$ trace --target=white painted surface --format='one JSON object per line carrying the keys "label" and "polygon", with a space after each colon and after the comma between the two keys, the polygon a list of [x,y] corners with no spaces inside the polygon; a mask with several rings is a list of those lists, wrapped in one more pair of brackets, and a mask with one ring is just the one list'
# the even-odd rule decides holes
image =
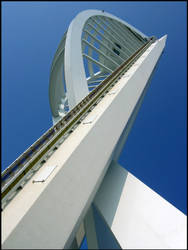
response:
{"label": "white painted surface", "polygon": [[112,95],[116,93],[117,92],[117,88],[115,91],[111,91],[107,94],[109,95]]}
{"label": "white painted surface", "polygon": [[109,169],[97,194],[95,198],[94,203],[100,211],[112,232],[118,241],[122,249],[186,249],[187,237],[187,217],[180,211],[143,183],[130,173],[117,164],[113,164]]}
{"label": "white painted surface", "polygon": [[97,115],[96,119],[88,125],[80,124],[76,129],[60,147],[54,153],[43,166],[52,165],[58,165],[44,183],[37,185],[32,183],[33,177],[11,202],[2,213],[2,246],[4,249],[11,248],[28,249],[27,248],[39,249],[44,248],[57,249],[68,248],[72,242],[79,227],[101,183],[109,165],[114,148],[117,143],[122,132],[128,121],[156,63],[165,45],[166,36],[154,43],[151,50],[144,53],[145,57],[139,58],[137,67],[130,68],[127,72],[129,77],[120,79],[113,89],[118,91],[113,95],[106,95],[96,107],[91,111],[91,115]]}
{"label": "white painted surface", "polygon": [[39,174],[34,178],[33,183],[39,182],[43,182],[46,181],[46,180],[54,170],[57,166],[47,166],[41,170],[43,171],[39,173],[41,174]]}
{"label": "white painted surface", "polygon": [[93,122],[97,117],[97,115],[92,115],[94,116],[88,115],[89,116],[85,118],[83,122],[83,124],[88,124]]}

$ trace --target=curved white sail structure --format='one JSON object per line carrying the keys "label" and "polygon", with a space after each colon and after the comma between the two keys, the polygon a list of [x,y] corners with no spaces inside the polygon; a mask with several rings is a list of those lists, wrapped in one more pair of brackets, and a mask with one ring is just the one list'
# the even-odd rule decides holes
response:
{"label": "curved white sail structure", "polygon": [[80,13],[75,17],[69,26],[63,37],[55,54],[52,64],[51,70],[49,92],[50,103],[54,124],[61,118],[90,92],[98,86],[102,80],[103,80],[117,68],[127,59],[132,55],[147,41],[148,37],[134,27],[122,20],[108,13],[97,10],[88,10]]}

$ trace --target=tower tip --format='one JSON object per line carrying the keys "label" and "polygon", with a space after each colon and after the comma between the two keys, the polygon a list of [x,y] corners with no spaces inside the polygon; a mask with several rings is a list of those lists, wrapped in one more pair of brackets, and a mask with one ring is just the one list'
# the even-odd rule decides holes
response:
{"label": "tower tip", "polygon": [[160,40],[165,40],[165,43],[168,35],[166,34],[159,39]]}
{"label": "tower tip", "polygon": [[165,46],[167,37],[167,34],[166,34],[160,38],[159,41],[163,41],[164,42],[164,46]]}

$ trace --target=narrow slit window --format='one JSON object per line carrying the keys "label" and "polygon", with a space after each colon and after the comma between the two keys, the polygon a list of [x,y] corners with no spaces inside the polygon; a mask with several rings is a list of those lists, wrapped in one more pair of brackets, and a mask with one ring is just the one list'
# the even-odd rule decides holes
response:
{"label": "narrow slit window", "polygon": [[120,49],[121,49],[121,46],[117,43],[115,42],[114,44]]}
{"label": "narrow slit window", "polygon": [[113,49],[114,53],[116,53],[119,57],[120,53],[120,52],[114,48]]}

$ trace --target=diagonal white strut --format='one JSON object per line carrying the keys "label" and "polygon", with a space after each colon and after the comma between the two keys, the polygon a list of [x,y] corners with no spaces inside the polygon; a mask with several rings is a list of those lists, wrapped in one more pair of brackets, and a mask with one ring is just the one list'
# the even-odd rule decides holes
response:
{"label": "diagonal white strut", "polygon": [[[138,179],[115,162],[112,163],[95,198],[94,203],[98,212],[102,217],[105,222],[105,226],[100,223],[97,224],[95,230],[100,244],[98,249],[104,249],[108,248],[109,238],[115,238],[121,249],[186,249],[186,217],[183,213],[168,202]],[[104,231],[104,227],[111,232],[110,237],[103,234],[100,232]],[[101,236],[104,240],[100,240]]]}

